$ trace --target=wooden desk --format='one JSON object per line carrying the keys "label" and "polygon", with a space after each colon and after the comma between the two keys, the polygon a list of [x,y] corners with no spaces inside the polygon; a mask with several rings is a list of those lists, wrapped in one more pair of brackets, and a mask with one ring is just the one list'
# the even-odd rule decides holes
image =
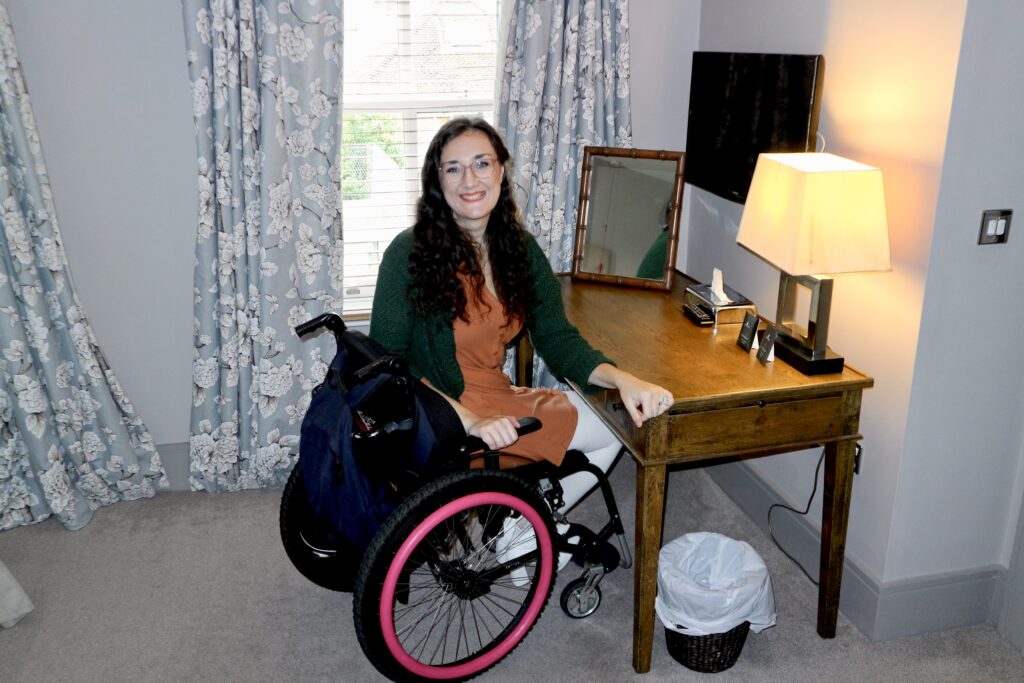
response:
{"label": "wooden desk", "polygon": [[825,639],[835,636],[854,463],[862,390],[873,385],[873,379],[848,366],[839,374],[806,377],[779,360],[763,368],[755,358],[735,345],[739,326],[723,326],[719,333],[689,323],[680,310],[685,283],[679,283],[672,292],[645,291],[571,280],[563,276],[562,292],[568,317],[590,343],[614,359],[621,368],[671,391],[676,401],[668,412],[636,429],[613,390],[583,395],[586,400],[621,438],[637,463],[633,667],[640,674],[650,669],[654,627],[658,556],[662,540],[667,465],[703,466],[737,458],[752,458],[825,445],[825,466],[817,630]]}

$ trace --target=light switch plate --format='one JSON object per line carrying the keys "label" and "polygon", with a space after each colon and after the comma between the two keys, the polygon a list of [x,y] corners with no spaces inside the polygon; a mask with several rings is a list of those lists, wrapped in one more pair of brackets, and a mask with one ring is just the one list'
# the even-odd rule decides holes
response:
{"label": "light switch plate", "polygon": [[1012,214],[1012,210],[1008,209],[1002,210],[987,210],[983,211],[981,223],[979,230],[978,244],[997,244],[1007,242]]}

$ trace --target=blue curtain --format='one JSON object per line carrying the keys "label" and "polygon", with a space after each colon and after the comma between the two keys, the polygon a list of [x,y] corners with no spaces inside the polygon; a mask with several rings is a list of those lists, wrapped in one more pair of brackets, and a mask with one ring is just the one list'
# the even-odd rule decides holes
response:
{"label": "blue curtain", "polygon": [[[583,154],[585,146],[632,147],[629,89],[629,53],[627,0],[511,0],[503,66],[499,68],[500,96],[496,104],[497,122],[512,156],[513,168],[510,180],[527,229],[535,236],[556,272],[568,272],[572,259]],[[540,357],[535,355],[533,385],[566,388],[553,377]]]}
{"label": "blue curtain", "polygon": [[156,488],[168,486],[165,473],[151,437],[103,356],[81,304],[74,292],[30,103],[6,6],[0,1],[0,251],[0,530],[56,517],[70,530],[84,526],[97,508],[120,500],[153,497]]}
{"label": "blue curtain", "polygon": [[304,344],[294,335],[293,326],[327,310],[341,311],[342,265],[339,165],[339,120],[342,50],[341,0],[183,0],[183,12],[197,141],[199,198],[194,291],[195,324],[190,456],[191,485],[194,490],[233,490],[281,484],[295,461],[298,431],[312,388],[322,380],[334,346],[328,339]]}
{"label": "blue curtain", "polygon": [[512,154],[514,166],[511,181],[528,230],[535,235],[557,273],[570,270],[584,146],[632,147],[629,96],[629,57],[627,0],[514,0],[510,13],[496,121]]}

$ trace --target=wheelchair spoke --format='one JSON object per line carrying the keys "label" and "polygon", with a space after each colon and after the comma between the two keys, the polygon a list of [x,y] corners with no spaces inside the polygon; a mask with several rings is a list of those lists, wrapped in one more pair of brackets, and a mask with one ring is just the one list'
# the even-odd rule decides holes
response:
{"label": "wheelchair spoke", "polygon": [[448,635],[451,629],[451,625],[454,617],[452,608],[456,601],[452,601],[448,603],[447,618],[442,635],[429,660],[431,664],[435,664],[435,658],[439,649],[443,655],[445,646],[447,645]]}
{"label": "wheelchair spoke", "polygon": [[506,577],[505,578],[492,581],[490,586],[525,593],[531,589],[529,583],[524,584],[516,579]]}
{"label": "wheelchair spoke", "polygon": [[[480,632],[480,624],[476,610],[475,601],[470,601],[469,606],[470,612],[473,618],[473,622],[477,638],[477,642],[481,644],[484,642]],[[493,638],[488,629],[488,636]]]}
{"label": "wheelchair spoke", "polygon": [[396,622],[418,608],[429,603],[433,603],[439,595],[443,595],[445,592],[441,586],[433,586],[428,588],[418,589],[416,590],[424,590],[428,591],[426,595],[418,598],[415,602],[410,600],[408,604],[400,608],[396,607],[394,610],[394,616]]}
{"label": "wheelchair spoke", "polygon": [[418,596],[415,604],[411,599],[407,609],[411,610],[418,606],[431,603],[437,600],[438,596],[442,596],[447,600],[453,600],[458,598],[445,589],[443,585],[434,583],[428,575],[428,580],[419,585],[414,590],[421,593],[426,591],[426,595]]}
{"label": "wheelchair spoke", "polygon": [[428,548],[420,548],[416,551],[427,560],[435,559],[446,556],[449,551],[448,545],[450,536],[450,532],[446,532],[443,536],[435,529],[426,537],[425,542],[432,554],[428,554]]}
{"label": "wheelchair spoke", "polygon": [[522,600],[514,598],[492,591],[488,596],[492,601],[499,600],[511,605],[517,607],[521,604]]}
{"label": "wheelchair spoke", "polygon": [[481,599],[482,602],[490,604],[504,612],[510,617],[514,617],[515,613],[510,611],[504,606],[500,604],[493,598],[497,597],[493,594],[489,594],[489,595],[482,598]]}
{"label": "wheelchair spoke", "polygon": [[465,627],[466,613],[466,601],[459,601],[459,608],[460,615],[459,620],[459,638],[456,643],[455,659],[459,660],[460,651],[459,647],[460,643],[464,643],[465,645],[467,655],[471,654],[470,646],[468,640],[468,634]]}
{"label": "wheelchair spoke", "polygon": [[[485,534],[489,534],[491,538],[486,538],[485,545],[492,548],[494,542],[501,530],[500,525],[506,515],[503,508],[492,505],[488,505],[486,515],[481,523],[482,530],[481,539],[484,540]],[[498,526],[495,530],[494,526]]]}
{"label": "wheelchair spoke", "polygon": [[[493,621],[498,625],[504,628],[502,619],[498,618],[490,608],[486,601],[480,600],[476,602],[478,602],[480,606],[484,608]],[[488,635],[491,637],[492,641],[494,637],[488,628]]]}
{"label": "wheelchair spoke", "polygon": [[[431,662],[435,661],[440,653],[442,662],[445,655],[450,649],[449,639],[455,638],[456,660],[464,648],[466,656],[473,654],[470,636],[475,633],[477,649],[494,639],[494,632],[478,612],[477,601],[456,600],[449,597],[438,603],[432,613],[426,614],[396,630],[396,635],[402,640],[413,631],[418,629],[428,617],[432,617],[430,624],[415,643],[407,644],[406,649],[411,653],[422,655],[434,637],[440,638],[431,656]],[[482,605],[490,614],[492,621],[499,626],[505,626],[490,609]],[[481,628],[486,632],[489,640],[484,640]],[[438,633],[441,619],[445,622]],[[472,620],[472,629],[468,628],[468,622]],[[458,628],[457,633],[452,633],[452,628]],[[511,614],[508,610],[502,609],[507,614]]]}
{"label": "wheelchair spoke", "polygon": [[[444,608],[446,604],[451,604],[456,598],[450,595],[444,595],[440,600],[435,602],[433,610],[428,609],[422,613],[422,615],[410,622],[401,629],[396,629],[396,635],[401,636],[418,627],[429,617],[431,618],[431,623],[427,630],[427,636],[436,623],[440,612]],[[408,610],[402,615],[404,616],[408,615]],[[424,600],[421,604],[425,604]]]}
{"label": "wheelchair spoke", "polygon": [[491,538],[486,544],[481,544],[475,548],[472,554],[464,558],[468,563],[471,563],[477,565],[479,560],[489,553],[494,554],[494,546],[496,539]]}
{"label": "wheelchair spoke", "polygon": [[[451,600],[447,598],[439,602],[432,615],[431,622],[427,630],[418,643],[411,648],[407,648],[408,652],[422,661],[422,654],[426,647],[429,639],[435,628],[438,622],[438,618],[442,609],[447,604],[450,611]],[[413,654],[418,650],[419,654]]]}

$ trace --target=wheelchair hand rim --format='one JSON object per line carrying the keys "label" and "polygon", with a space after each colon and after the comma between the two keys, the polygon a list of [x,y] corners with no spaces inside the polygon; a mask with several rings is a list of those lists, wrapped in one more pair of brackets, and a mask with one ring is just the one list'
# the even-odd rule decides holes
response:
{"label": "wheelchair hand rim", "polygon": [[[500,492],[480,492],[459,498],[439,508],[418,525],[402,544],[391,562],[382,587],[379,614],[385,644],[396,661],[409,672],[424,678],[443,680],[468,676],[488,668],[509,653],[526,634],[543,609],[553,572],[553,545],[545,521],[539,512],[520,498]],[[532,524],[542,559],[538,564],[539,576],[529,605],[523,617],[503,641],[480,656],[457,665],[437,666],[422,663],[407,653],[398,639],[393,619],[392,609],[396,588],[402,569],[414,550],[430,531],[450,516],[478,506],[503,505],[519,512]]]}

